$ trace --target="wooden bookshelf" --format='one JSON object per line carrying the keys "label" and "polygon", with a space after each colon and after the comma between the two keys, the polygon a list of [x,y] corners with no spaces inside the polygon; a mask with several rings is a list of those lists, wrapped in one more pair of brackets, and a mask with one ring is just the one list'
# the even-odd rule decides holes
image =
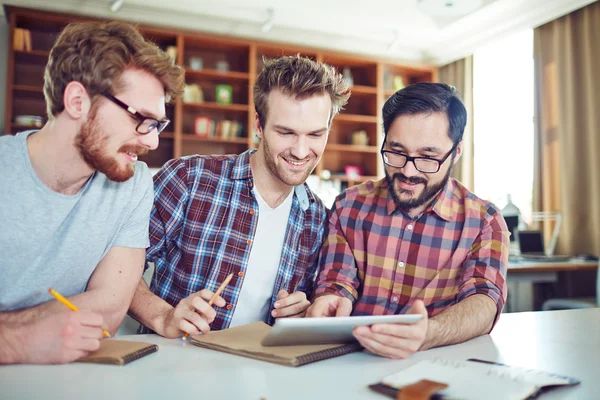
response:
{"label": "wooden bookshelf", "polygon": [[183,134],[183,140],[190,141],[212,143],[238,144],[247,145],[247,140],[243,138],[230,138],[208,137],[200,137],[193,134]]}
{"label": "wooden bookshelf", "polygon": [[249,104],[221,104],[213,102],[202,102],[200,103],[183,103],[184,108],[202,109],[213,110],[230,111],[249,112]]}
{"label": "wooden bookshelf", "polygon": [[[379,149],[383,138],[381,109],[386,99],[393,94],[399,82],[405,85],[417,82],[434,80],[436,76],[435,68],[408,66],[392,61],[284,44],[214,35],[163,27],[140,25],[140,31],[149,39],[165,50],[170,47],[176,48],[176,62],[185,68],[186,83],[201,88],[204,101],[192,103],[179,99],[167,108],[167,117],[172,121],[168,132],[160,134],[160,148],[141,158],[152,167],[159,167],[172,158],[192,154],[213,154],[238,153],[257,146],[254,136],[254,102],[252,88],[263,66],[263,58],[299,54],[333,66],[340,72],[349,69],[353,78],[352,95],[345,109],[334,119],[325,152],[314,173],[319,174],[327,168],[334,177],[352,185],[368,179],[376,179],[384,175]],[[70,22],[97,19],[78,15],[61,14],[5,5],[4,9],[10,26],[9,39],[5,132],[15,133],[30,128],[15,124],[14,120],[17,115],[39,115],[45,117],[45,105],[43,97],[43,76],[50,50],[62,29]],[[230,136],[199,137],[194,134],[194,121],[197,117],[207,117],[216,123],[226,120],[243,124],[242,137]],[[15,28],[29,29],[33,41],[31,51],[14,50],[12,37]],[[217,85],[229,85],[232,93],[231,104],[223,104],[216,99]],[[348,179],[344,174],[345,166],[358,166],[364,173],[358,181]],[[366,135],[366,142],[353,143],[354,133],[360,131]]]}

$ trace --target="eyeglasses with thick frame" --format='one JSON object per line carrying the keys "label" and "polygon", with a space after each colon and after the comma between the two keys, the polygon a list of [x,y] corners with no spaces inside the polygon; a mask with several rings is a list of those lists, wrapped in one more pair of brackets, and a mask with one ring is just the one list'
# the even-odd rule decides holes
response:
{"label": "eyeglasses with thick frame", "polygon": [[106,92],[100,93],[105,97],[110,100],[117,105],[125,110],[139,122],[136,128],[136,132],[143,135],[150,133],[152,130],[156,129],[158,134],[159,134],[167,127],[170,122],[170,119],[159,120],[155,118],[146,116],[140,113],[135,109],[110,94]]}
{"label": "eyeglasses with thick frame", "polygon": [[448,153],[443,158],[439,159],[428,157],[413,157],[393,151],[383,149],[384,144],[381,150],[382,157],[385,164],[395,168],[403,168],[409,161],[412,162],[415,167],[419,172],[431,174],[436,173],[440,170],[441,166],[456,149],[458,145],[454,145]]}

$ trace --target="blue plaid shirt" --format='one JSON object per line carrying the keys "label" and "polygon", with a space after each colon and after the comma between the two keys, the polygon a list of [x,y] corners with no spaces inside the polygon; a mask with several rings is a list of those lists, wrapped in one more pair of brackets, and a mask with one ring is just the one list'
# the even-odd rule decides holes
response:
{"label": "blue plaid shirt", "polygon": [[[226,307],[215,307],[217,315],[211,326],[213,330],[226,329],[230,324],[240,293],[258,220],[258,204],[252,191],[253,183],[250,160],[253,149],[238,155],[214,156],[189,156],[169,161],[154,177],[155,201],[150,220],[150,246],[147,250],[147,261],[154,262],[156,268],[150,287],[151,291],[173,306],[186,297],[204,288],[215,291],[228,274],[233,272],[234,278],[221,294],[227,303]],[[290,213],[278,271],[271,299],[271,310],[279,290],[284,289],[289,292],[302,291],[310,298],[317,272],[318,255],[323,240],[326,209],[320,200],[304,184],[296,188]],[[142,327],[139,333],[151,333],[148,328]],[[267,323],[271,324],[275,321],[269,314]]]}

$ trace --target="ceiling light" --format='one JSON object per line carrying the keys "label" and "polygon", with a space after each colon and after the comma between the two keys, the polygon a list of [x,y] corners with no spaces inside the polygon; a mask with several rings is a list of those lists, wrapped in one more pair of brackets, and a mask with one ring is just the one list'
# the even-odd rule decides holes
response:
{"label": "ceiling light", "polygon": [[261,31],[265,34],[269,33],[271,30],[273,26],[274,20],[274,11],[272,8],[268,8],[270,9],[267,9],[267,14],[268,16],[266,20],[261,27]]}
{"label": "ceiling light", "polygon": [[483,6],[483,0],[417,0],[418,7],[424,14],[436,17],[460,17],[472,13]]}
{"label": "ceiling light", "polygon": [[109,4],[109,7],[112,12],[117,12],[120,10],[124,3],[124,0],[111,0]]}

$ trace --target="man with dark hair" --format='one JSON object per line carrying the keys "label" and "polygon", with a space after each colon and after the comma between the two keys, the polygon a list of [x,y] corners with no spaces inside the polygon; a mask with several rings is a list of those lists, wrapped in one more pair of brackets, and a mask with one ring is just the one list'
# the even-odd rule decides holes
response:
{"label": "man with dark hair", "polygon": [[506,273],[509,233],[498,209],[491,203],[481,200],[449,175],[462,152],[462,137],[466,121],[466,111],[455,88],[444,84],[420,83],[403,88],[387,100],[383,108],[385,138],[381,151],[387,177],[377,182],[370,181],[347,190],[337,198],[329,217],[327,237],[321,251],[320,270],[316,285],[314,302],[307,312],[308,317],[344,316],[351,315],[422,314],[423,318],[416,324],[379,324],[355,329],[354,335],[365,348],[376,354],[392,358],[404,358],[419,350],[461,342],[489,332],[499,317],[506,298]]}
{"label": "man with dark hair", "polygon": [[[169,122],[165,117],[165,101],[182,93],[184,79],[183,70],[174,64],[165,52],[146,40],[132,25],[120,22],[73,23],[64,29],[50,53],[44,76],[44,93],[49,121],[41,130],[0,137],[0,271],[0,364],[19,363],[66,363],[77,359],[99,348],[104,328],[114,334],[126,313],[143,270],[145,250],[148,245],[148,222],[153,199],[152,180],[146,164],[137,161],[138,157],[157,147],[159,134]],[[72,312],[51,297],[48,288],[52,288],[68,298],[82,311]]]}
{"label": "man with dark hair", "polygon": [[[272,324],[276,318],[304,316],[318,269],[317,260],[323,237],[327,211],[322,203],[310,190],[305,182],[320,160],[324,150],[333,118],[347,102],[350,92],[341,75],[328,65],[315,62],[307,58],[286,56],[267,61],[254,86],[255,126],[260,142],[257,149],[231,156],[191,156],[169,161],[155,177],[155,203],[151,214],[150,231],[151,246],[147,249],[147,260],[155,263],[156,268],[150,288],[141,279],[131,306],[130,315],[143,324],[141,332],[155,332],[163,336],[173,338],[185,333],[205,332],[261,321]],[[221,283],[231,272],[234,278],[215,301],[216,310],[207,303]]]}

